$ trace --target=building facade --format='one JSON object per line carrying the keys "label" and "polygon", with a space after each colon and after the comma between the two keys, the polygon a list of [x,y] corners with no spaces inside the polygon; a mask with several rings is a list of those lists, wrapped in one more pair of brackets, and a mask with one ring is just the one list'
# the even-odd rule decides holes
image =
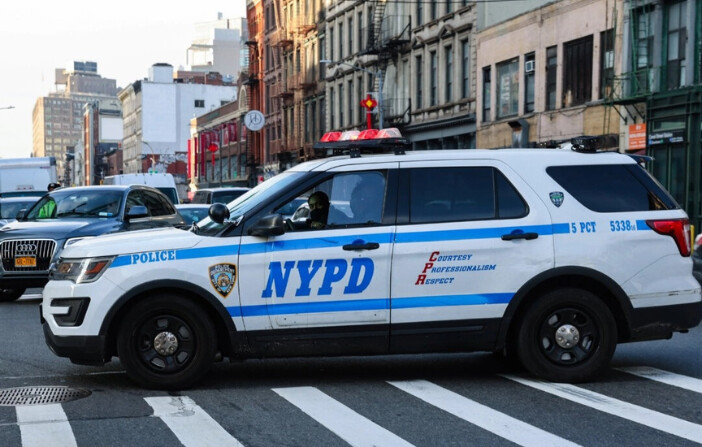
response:
{"label": "building facade", "polygon": [[33,111],[33,147],[32,154],[37,157],[52,156],[56,158],[59,178],[66,184],[72,184],[72,178],[66,171],[66,156],[68,149],[80,144],[82,138],[83,108],[86,104],[98,101],[108,101],[116,99],[117,92],[116,81],[112,79],[102,78],[97,72],[97,64],[93,62],[75,62],[72,70],[56,69],[55,85],[57,90],[44,97],[37,98]]}
{"label": "building facade", "polygon": [[186,63],[188,70],[198,72],[216,72],[225,77],[237,78],[240,72],[248,62],[248,48],[245,43],[248,39],[248,30],[246,18],[224,18],[220,12],[216,21],[199,23],[194,26],[194,38],[186,53]]}
{"label": "building facade", "polygon": [[588,0],[561,0],[482,29],[478,34],[477,76],[480,80],[477,105],[478,146],[488,148],[511,147],[530,147],[584,135],[605,135],[609,146],[618,148],[620,118],[606,102],[613,85],[614,76],[621,68],[621,56],[615,50],[621,40],[621,34],[616,34],[616,24],[622,21],[621,2],[604,2]]}
{"label": "building facade", "polygon": [[118,93],[122,105],[123,121],[123,132],[122,151],[124,173],[155,172],[167,172],[173,174],[179,187],[179,194],[185,195],[187,191],[187,176],[186,169],[188,142],[191,136],[190,121],[193,116],[198,116],[237,99],[237,92],[235,84],[224,79],[217,73],[207,73],[202,77],[194,76],[187,79],[175,76],[172,65],[158,63],[150,68],[148,78],[132,83]]}

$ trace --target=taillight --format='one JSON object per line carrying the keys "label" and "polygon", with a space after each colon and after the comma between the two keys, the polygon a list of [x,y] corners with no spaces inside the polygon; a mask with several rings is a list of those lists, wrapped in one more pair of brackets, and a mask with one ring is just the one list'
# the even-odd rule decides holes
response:
{"label": "taillight", "polygon": [[681,255],[684,256],[690,256],[691,252],[691,231],[689,221],[688,219],[672,219],[668,220],[646,220],[647,225],[659,234],[671,236],[675,241]]}

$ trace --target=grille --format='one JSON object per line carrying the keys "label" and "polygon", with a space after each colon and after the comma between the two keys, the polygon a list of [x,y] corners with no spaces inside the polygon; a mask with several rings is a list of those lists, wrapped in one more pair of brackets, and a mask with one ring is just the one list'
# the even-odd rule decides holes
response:
{"label": "grille", "polygon": [[[45,239],[29,239],[25,240],[7,240],[0,243],[0,257],[2,260],[3,269],[8,272],[20,272],[25,271],[29,272],[36,271],[44,271],[48,270],[56,245],[55,240]],[[35,258],[36,262],[36,266],[16,266],[15,257]]]}
{"label": "grille", "polygon": [[0,406],[33,405],[38,405],[54,403],[61,403],[79,399],[89,396],[92,393],[88,390],[77,388],[71,388],[64,386],[38,386],[34,387],[22,387],[16,388],[0,389]]}

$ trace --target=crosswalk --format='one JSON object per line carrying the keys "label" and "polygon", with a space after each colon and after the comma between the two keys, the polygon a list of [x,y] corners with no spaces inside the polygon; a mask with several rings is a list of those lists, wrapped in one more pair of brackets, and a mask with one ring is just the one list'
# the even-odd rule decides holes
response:
{"label": "crosswalk", "polygon": [[[518,375],[499,374],[488,383],[496,381],[511,392],[539,393],[539,398],[570,406],[570,413],[593,412],[600,421],[603,416],[612,419],[611,427],[617,427],[618,421],[633,424],[639,430],[651,430],[671,445],[702,444],[702,420],[698,410],[702,407],[702,380],[648,367],[617,368],[632,378],[654,386],[673,387],[679,392],[690,393],[690,402],[697,402],[697,418],[667,414],[592,390],[592,386],[549,383]],[[517,414],[508,414],[504,407],[486,401],[484,390],[467,396],[465,383],[460,386],[428,380],[390,380],[375,385],[391,396],[398,392],[402,403],[386,402],[388,409],[403,408],[409,402],[432,409],[460,426],[469,440],[472,433],[480,432],[497,440],[497,445],[542,446],[568,447],[588,444],[586,436],[570,436],[569,430],[553,430],[551,425],[535,422],[535,418]],[[345,398],[345,393],[353,394],[354,390],[325,389],[323,384],[310,386],[281,386],[265,390],[271,395],[264,405],[266,413],[280,411],[280,418],[295,418],[289,426],[304,427],[313,422],[315,429],[328,431],[339,444],[357,447],[386,446],[411,446],[421,444],[411,433],[398,432],[397,425],[388,428],[388,419],[375,417],[373,412],[364,410],[361,403],[370,394],[364,393],[357,399]],[[268,429],[256,426],[256,420],[244,421],[233,427],[232,422],[220,409],[204,410],[213,404],[213,398],[194,390],[199,399],[184,395],[138,397],[149,409],[140,427],[159,421],[181,445],[188,447],[251,447],[268,444],[252,434]],[[3,424],[0,417],[0,444],[10,428],[19,431],[17,447],[75,447],[94,444],[79,443],[74,430],[79,421],[70,421],[62,404],[15,406],[16,424]],[[544,420],[557,419],[561,416],[553,403],[537,410],[544,413]],[[141,445],[178,445],[165,438],[160,444],[152,439]],[[441,424],[437,424],[434,445],[442,445]],[[305,445],[303,441],[296,440],[292,433],[288,445]],[[646,445],[646,441],[633,441],[632,445]],[[452,444],[469,446],[472,442],[456,443],[453,439]],[[238,393],[235,387],[225,392]],[[414,424],[423,424],[427,421],[415,421]],[[130,436],[139,437],[138,430]],[[125,441],[122,445],[134,445]]]}

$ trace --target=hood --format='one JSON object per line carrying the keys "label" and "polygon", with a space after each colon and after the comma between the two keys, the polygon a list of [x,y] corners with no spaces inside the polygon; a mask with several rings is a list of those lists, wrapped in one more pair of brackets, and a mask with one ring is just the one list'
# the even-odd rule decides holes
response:
{"label": "hood", "polygon": [[131,253],[171,249],[191,248],[204,238],[189,231],[169,227],[155,229],[139,230],[105,235],[95,238],[84,239],[71,244],[64,247],[61,257],[66,258],[77,258],[103,256],[110,256]]}
{"label": "hood", "polygon": [[110,219],[70,219],[54,220],[32,221],[16,221],[8,224],[0,229],[0,239],[15,238],[45,238],[57,240],[66,239],[75,237],[92,236],[117,231],[121,228],[122,222],[114,218]]}

